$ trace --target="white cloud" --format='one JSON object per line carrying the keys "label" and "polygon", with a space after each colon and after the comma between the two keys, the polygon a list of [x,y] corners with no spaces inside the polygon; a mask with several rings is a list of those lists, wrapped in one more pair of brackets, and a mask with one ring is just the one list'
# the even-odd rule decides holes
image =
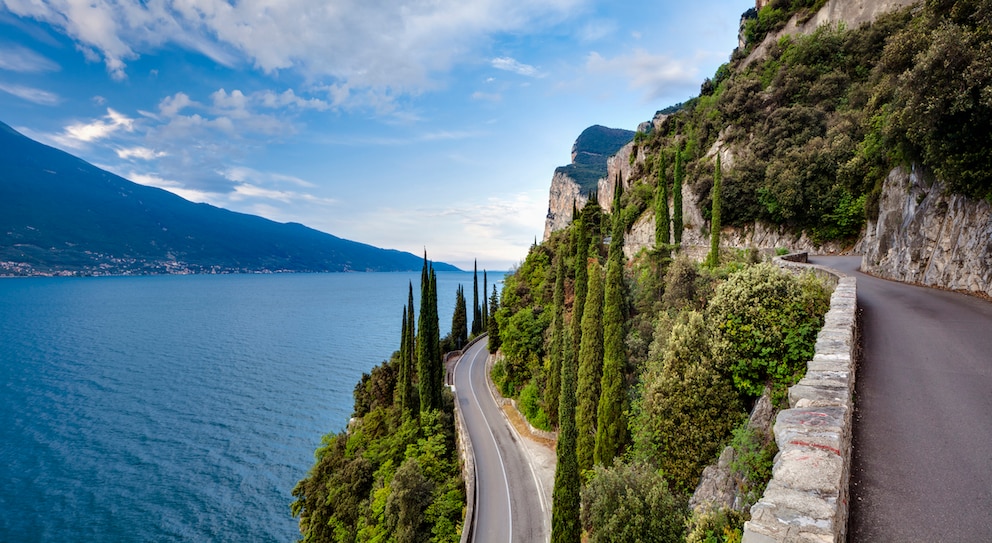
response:
{"label": "white cloud", "polygon": [[61,102],[60,96],[54,93],[39,89],[20,85],[0,83],[0,91],[16,96],[24,100],[32,102],[41,105],[55,105]]}
{"label": "white cloud", "polygon": [[96,120],[88,123],[75,123],[70,125],[65,128],[63,137],[73,141],[87,143],[106,138],[122,129],[129,132],[134,129],[134,120],[110,108],[107,109],[108,114],[100,120]]}
{"label": "white cloud", "polygon": [[587,71],[595,75],[618,75],[627,79],[629,87],[643,91],[647,100],[652,100],[664,96],[675,87],[680,87],[697,82],[698,72],[693,63],[678,60],[665,55],[655,55],[638,48],[630,54],[607,59],[594,51],[587,56],[586,67]]}
{"label": "white cloud", "polygon": [[132,158],[138,158],[146,161],[167,156],[167,153],[159,151],[155,151],[146,147],[139,147],[119,148],[115,150],[118,157],[125,160]]}
{"label": "white cloud", "polygon": [[176,94],[165,98],[159,103],[158,108],[161,114],[166,117],[173,117],[185,108],[195,104],[188,95],[182,92],[177,92]]}
{"label": "white cloud", "polygon": [[586,0],[485,0],[466,2],[459,0],[393,0],[389,1],[345,0],[264,0],[233,2],[226,0],[4,0],[5,7],[16,15],[48,22],[75,40],[83,55],[103,61],[114,79],[126,78],[126,62],[171,43],[193,50],[229,67],[245,62],[267,73],[290,69],[312,82],[330,79],[337,92],[331,95],[331,104],[337,105],[371,91],[379,102],[391,102],[398,95],[419,93],[437,87],[435,76],[470,58],[474,48],[487,43],[492,35],[507,32],[536,32],[574,14]]}
{"label": "white cloud", "polygon": [[210,203],[218,206],[224,204],[220,194],[188,188],[178,181],[169,180],[152,174],[144,174],[136,172],[131,172],[122,176],[136,183],[169,191],[189,201],[200,203]]}
{"label": "white cloud", "polygon": [[28,73],[60,71],[60,67],[57,63],[31,50],[21,46],[0,46],[0,69],[17,72]]}
{"label": "white cloud", "polygon": [[499,57],[492,59],[491,64],[494,68],[505,71],[507,71],[521,75],[531,77],[537,77],[541,75],[538,69],[533,66],[521,63],[513,58],[507,57]]}

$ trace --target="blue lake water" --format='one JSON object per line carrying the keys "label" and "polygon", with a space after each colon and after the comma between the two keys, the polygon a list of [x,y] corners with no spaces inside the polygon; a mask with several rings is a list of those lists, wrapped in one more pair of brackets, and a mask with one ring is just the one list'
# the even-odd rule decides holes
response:
{"label": "blue lake water", "polygon": [[[0,280],[0,542],[59,541],[90,542],[121,541],[296,541],[299,532],[289,510],[292,488],[310,467],[322,434],[343,429],[351,412],[353,387],[361,375],[396,351],[409,280],[419,295],[418,273],[249,275],[94,278],[33,278]],[[457,286],[462,283],[472,304],[472,273],[438,273],[440,326],[443,334],[449,330]],[[489,273],[489,291],[502,274]]]}

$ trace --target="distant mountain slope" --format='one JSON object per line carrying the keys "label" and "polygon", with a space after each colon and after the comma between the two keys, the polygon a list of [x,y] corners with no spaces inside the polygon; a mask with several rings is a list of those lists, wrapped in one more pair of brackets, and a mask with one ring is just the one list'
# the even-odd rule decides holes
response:
{"label": "distant mountain slope", "polygon": [[[296,272],[401,271],[422,269],[422,257],[342,239],[295,223],[282,224],[256,216],[233,212],[206,204],[195,204],[164,190],[140,185],[98,168],[78,158],[25,137],[4,123],[0,124],[0,274],[17,275],[60,273],[87,274],[111,274],[292,271]],[[434,268],[440,271],[457,269],[437,262]]]}
{"label": "distant mountain slope", "polygon": [[579,136],[573,146],[572,153],[572,164],[557,168],[555,173],[563,173],[575,181],[580,187],[582,194],[587,195],[597,187],[598,180],[607,174],[607,159],[632,140],[635,132],[627,130],[610,128],[598,125],[594,125],[584,130]]}

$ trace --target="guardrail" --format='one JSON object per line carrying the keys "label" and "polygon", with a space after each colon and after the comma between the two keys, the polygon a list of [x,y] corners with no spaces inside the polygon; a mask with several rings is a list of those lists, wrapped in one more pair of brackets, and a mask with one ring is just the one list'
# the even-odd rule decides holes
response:
{"label": "guardrail", "polygon": [[853,397],[856,366],[859,354],[859,324],[857,318],[856,279],[826,267],[807,264],[807,253],[797,253],[773,259],[778,266],[793,271],[811,271],[834,285],[830,306],[815,345],[815,355],[808,364],[805,378],[789,389],[790,408],[779,413],[773,428],[779,451],[775,459],[772,478],[762,497],[751,509],[751,520],[745,523],[743,543],[802,542],[822,542],[841,543],[846,540],[853,423]]}

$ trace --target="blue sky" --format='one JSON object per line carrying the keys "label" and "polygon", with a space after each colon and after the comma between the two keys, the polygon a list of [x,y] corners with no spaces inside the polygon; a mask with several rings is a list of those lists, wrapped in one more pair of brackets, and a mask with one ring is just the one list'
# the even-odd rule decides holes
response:
{"label": "blue sky", "polygon": [[736,45],[739,17],[753,1],[643,2],[563,0],[0,0],[0,120],[28,135],[137,182],[170,190],[188,199],[286,222],[298,222],[347,239],[419,253],[469,269],[474,258],[487,269],[506,269],[521,261],[533,239],[541,237],[553,168],[569,162],[572,142],[585,127],[595,124],[632,129],[664,107],[698,94],[699,84],[727,59]]}

